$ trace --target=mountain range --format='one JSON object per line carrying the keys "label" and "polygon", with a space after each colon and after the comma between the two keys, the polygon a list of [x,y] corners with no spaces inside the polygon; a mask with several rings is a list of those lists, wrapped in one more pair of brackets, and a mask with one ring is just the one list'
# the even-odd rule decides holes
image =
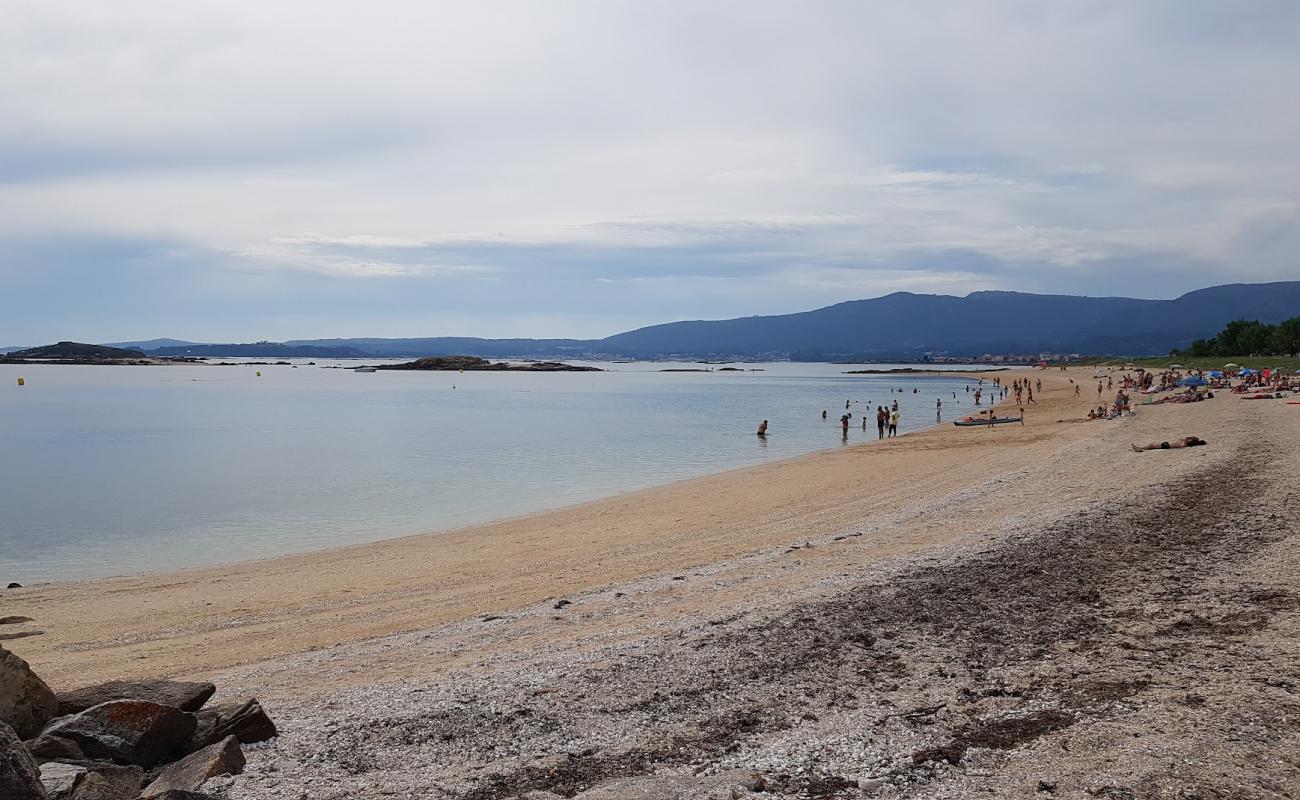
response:
{"label": "mountain range", "polygon": [[599,339],[486,339],[461,337],[308,339],[235,345],[163,340],[109,343],[113,346],[141,349],[150,354],[275,357],[415,357],[445,355],[472,355],[485,357],[650,358],[673,356],[695,358],[789,358],[799,360],[921,360],[925,355],[976,356],[986,353],[1077,353],[1093,355],[1162,355],[1197,338],[1212,336],[1228,322],[1242,318],[1274,323],[1300,314],[1300,280],[1260,284],[1230,284],[1193,291],[1171,300],[1047,295],[985,290],[962,297],[899,292],[873,299],[854,300],[806,312],[710,321],[682,321],[650,326]]}

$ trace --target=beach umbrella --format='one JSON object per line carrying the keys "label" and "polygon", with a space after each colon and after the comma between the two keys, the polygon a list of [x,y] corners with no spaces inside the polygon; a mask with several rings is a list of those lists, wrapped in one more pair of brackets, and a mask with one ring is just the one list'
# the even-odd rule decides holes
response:
{"label": "beach umbrella", "polygon": [[1219,378],[1223,377],[1224,373],[1219,370],[1213,370],[1207,373],[1210,377]]}
{"label": "beach umbrella", "polygon": [[1237,368],[1239,365],[1235,363],[1228,363],[1224,365],[1225,370],[1226,369]]}
{"label": "beach umbrella", "polygon": [[1172,369],[1182,369],[1186,368],[1183,365],[1179,364],[1173,364],[1169,366]]}
{"label": "beach umbrella", "polygon": [[1204,379],[1196,376],[1189,376],[1178,381],[1179,385],[1188,386],[1200,386],[1208,384]]}
{"label": "beach umbrella", "polygon": [[1296,374],[1300,374],[1300,369],[1297,369],[1296,372]]}
{"label": "beach umbrella", "polygon": [[1247,367],[1239,370],[1239,375],[1252,375],[1257,374],[1257,370]]}

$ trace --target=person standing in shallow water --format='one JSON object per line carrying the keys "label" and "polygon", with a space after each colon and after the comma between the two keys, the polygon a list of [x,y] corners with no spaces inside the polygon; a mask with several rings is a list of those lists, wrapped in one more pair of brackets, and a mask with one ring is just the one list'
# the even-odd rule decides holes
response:
{"label": "person standing in shallow water", "polygon": [[941,398],[936,398],[936,423],[939,423],[941,420],[941,409],[942,403]]}
{"label": "person standing in shallow water", "polygon": [[878,406],[877,411],[878,438],[881,439],[885,438],[885,430],[887,422],[888,414],[882,406]]}
{"label": "person standing in shallow water", "polygon": [[845,437],[847,437],[848,427],[849,429],[850,414],[846,413],[841,418],[842,432]]}
{"label": "person standing in shallow water", "polygon": [[765,437],[767,432],[768,426],[768,422],[765,418],[760,424],[757,431],[757,435],[760,437]]}
{"label": "person standing in shallow water", "polygon": [[889,437],[897,437],[897,428],[900,417],[899,411],[895,408],[889,416]]}

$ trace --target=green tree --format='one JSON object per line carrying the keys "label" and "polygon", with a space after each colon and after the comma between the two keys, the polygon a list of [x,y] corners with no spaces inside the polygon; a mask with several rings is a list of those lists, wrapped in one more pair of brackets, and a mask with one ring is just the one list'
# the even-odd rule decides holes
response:
{"label": "green tree", "polygon": [[1289,355],[1300,354],[1300,317],[1294,317],[1280,323],[1274,327],[1272,338],[1272,349],[1275,354],[1282,355]]}
{"label": "green tree", "polygon": [[1227,324],[1215,339],[1215,355],[1246,355],[1257,354],[1270,347],[1272,336],[1271,326],[1265,325],[1256,320],[1236,320]]}

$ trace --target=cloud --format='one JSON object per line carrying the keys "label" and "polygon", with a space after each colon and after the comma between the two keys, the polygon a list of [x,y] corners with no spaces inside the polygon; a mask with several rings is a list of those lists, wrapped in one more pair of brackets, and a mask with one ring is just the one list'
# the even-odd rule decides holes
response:
{"label": "cloud", "polygon": [[[534,335],[595,335],[647,321],[793,310],[899,288],[943,293],[993,288],[1168,296],[1209,283],[1293,277],[1300,135],[1300,6],[1258,1],[1226,7],[1178,2],[1124,3],[593,2],[436,4],[230,1],[177,3],[14,0],[0,24],[0,292],[44,285],[18,338],[38,342],[80,325],[119,328],[122,309],[74,301],[89,273],[122,283],[153,278],[131,336],[179,335],[163,308],[190,303],[187,280],[258,289],[229,299],[225,339],[299,323],[287,336],[337,335],[345,324],[360,332],[491,333],[523,318],[548,326]],[[353,298],[335,314],[315,313],[337,297]]]}

